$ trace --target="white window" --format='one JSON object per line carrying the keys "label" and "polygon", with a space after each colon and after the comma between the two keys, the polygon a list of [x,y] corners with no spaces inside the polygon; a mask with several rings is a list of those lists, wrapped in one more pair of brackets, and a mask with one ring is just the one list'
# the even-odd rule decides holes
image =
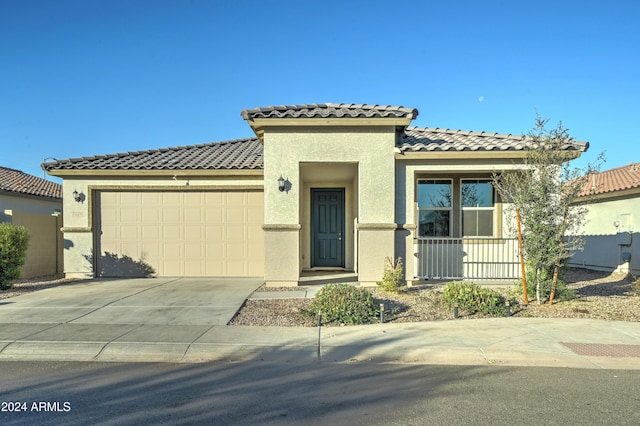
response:
{"label": "white window", "polygon": [[494,236],[495,197],[495,192],[491,180],[485,179],[463,179],[461,183],[462,228],[462,236]]}

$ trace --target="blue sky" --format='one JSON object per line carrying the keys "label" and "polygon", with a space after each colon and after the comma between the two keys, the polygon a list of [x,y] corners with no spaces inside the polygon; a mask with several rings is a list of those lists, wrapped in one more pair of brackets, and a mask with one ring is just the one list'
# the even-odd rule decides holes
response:
{"label": "blue sky", "polygon": [[520,134],[533,128],[536,111],[554,126],[560,120],[574,138],[591,142],[589,151],[575,166],[582,166],[604,151],[607,157],[604,170],[640,161],[636,128],[640,119],[640,1],[455,1],[369,1],[61,0],[0,0],[0,164],[43,177],[39,164],[48,157],[60,159],[201,143],[254,136],[240,114],[242,109],[272,105],[333,102],[387,104],[418,108],[420,114],[414,125]]}

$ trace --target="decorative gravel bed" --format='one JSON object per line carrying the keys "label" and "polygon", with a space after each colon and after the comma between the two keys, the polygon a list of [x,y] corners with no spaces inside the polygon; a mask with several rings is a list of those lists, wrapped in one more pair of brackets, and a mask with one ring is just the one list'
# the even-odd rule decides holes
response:
{"label": "decorative gravel bed", "polygon": [[[533,300],[527,305],[512,306],[512,316],[517,317],[561,318],[585,318],[630,321],[640,321],[640,296],[634,292],[634,278],[622,275],[579,269],[571,269],[567,275],[568,287],[576,290],[576,297],[570,301],[539,305]],[[427,285],[411,288],[400,294],[384,292],[374,288],[370,289],[378,299],[385,303],[385,320],[389,322],[413,322],[447,320],[453,320],[454,316],[452,311],[444,306],[441,293],[444,286],[432,286]],[[231,320],[230,325],[259,326],[316,326],[316,319],[305,316],[302,311],[312,302],[308,299],[278,299],[274,300],[248,300],[236,316]],[[479,313],[472,315],[461,315],[459,319],[483,318]],[[513,288],[500,288],[505,292],[513,291]]]}

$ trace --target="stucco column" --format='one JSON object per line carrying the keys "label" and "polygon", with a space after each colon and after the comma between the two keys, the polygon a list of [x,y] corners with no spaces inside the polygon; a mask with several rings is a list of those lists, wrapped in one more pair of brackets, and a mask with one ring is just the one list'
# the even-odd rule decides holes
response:
{"label": "stucco column", "polygon": [[385,257],[394,257],[395,235],[396,224],[383,223],[383,224],[358,224],[359,247],[358,260],[359,258],[358,278],[361,286],[375,286],[377,282],[381,280],[384,271]]}
{"label": "stucco column", "polygon": [[[300,266],[300,198],[299,165],[297,159],[291,155],[287,145],[277,138],[270,135],[265,135],[264,203],[265,211],[265,223],[263,227],[265,240],[265,282],[267,286],[298,286]],[[284,191],[280,191],[277,180],[281,177],[286,180]]]}
{"label": "stucco column", "polygon": [[[64,240],[64,272],[66,278],[91,278],[95,276],[93,254],[93,235],[92,212],[94,201],[91,191],[85,181],[66,178],[63,183],[64,214],[62,231]],[[79,195],[78,201],[74,200],[74,191]]]}
{"label": "stucco column", "polygon": [[299,279],[299,258],[298,253],[300,225],[269,224],[263,226],[265,234],[265,282],[267,286],[275,287],[286,286],[297,286]]}

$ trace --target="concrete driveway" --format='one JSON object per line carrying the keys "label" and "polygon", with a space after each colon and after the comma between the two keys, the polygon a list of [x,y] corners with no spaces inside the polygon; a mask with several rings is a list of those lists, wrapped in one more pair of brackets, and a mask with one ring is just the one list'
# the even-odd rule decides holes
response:
{"label": "concrete driveway", "polygon": [[41,324],[45,323],[66,324],[139,324],[162,325],[225,325],[236,313],[244,301],[264,281],[254,278],[143,278],[139,279],[98,279],[60,286],[0,301],[0,324]]}

